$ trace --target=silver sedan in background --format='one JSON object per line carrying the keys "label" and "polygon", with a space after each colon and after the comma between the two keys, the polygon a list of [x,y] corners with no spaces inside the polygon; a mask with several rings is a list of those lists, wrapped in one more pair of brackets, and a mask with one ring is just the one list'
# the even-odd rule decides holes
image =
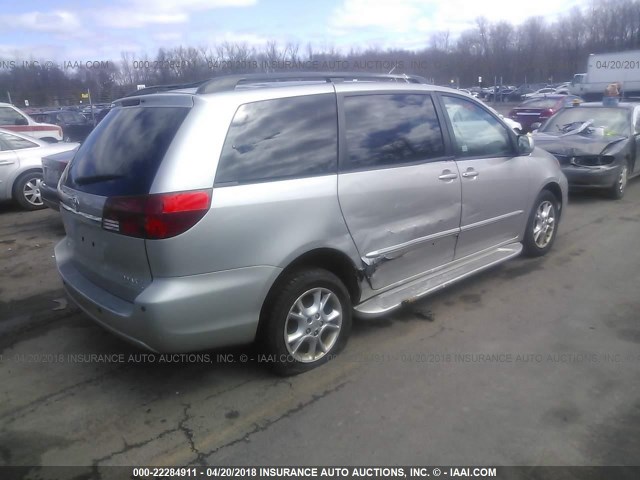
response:
{"label": "silver sedan in background", "polygon": [[49,155],[74,149],[79,145],[75,143],[50,143],[31,137],[0,128],[0,201],[13,200],[22,208],[28,210],[36,210],[44,207],[40,190],[43,176],[42,165],[42,157]]}

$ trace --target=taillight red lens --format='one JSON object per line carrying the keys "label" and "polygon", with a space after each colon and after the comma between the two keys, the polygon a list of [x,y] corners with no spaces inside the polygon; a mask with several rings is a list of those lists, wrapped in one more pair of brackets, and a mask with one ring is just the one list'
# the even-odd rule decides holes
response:
{"label": "taillight red lens", "polygon": [[134,237],[150,239],[162,239],[174,237],[187,231],[203,218],[210,207],[212,190],[195,191],[137,196],[108,198],[105,204],[103,214],[102,227],[107,230]]}
{"label": "taillight red lens", "polygon": [[548,118],[553,115],[554,111],[554,110],[550,108],[543,110],[540,114],[540,118]]}

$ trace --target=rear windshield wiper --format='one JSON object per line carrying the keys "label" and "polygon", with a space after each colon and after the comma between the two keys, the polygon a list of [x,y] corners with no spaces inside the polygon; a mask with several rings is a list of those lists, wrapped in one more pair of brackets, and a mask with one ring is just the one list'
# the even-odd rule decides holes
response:
{"label": "rear windshield wiper", "polygon": [[124,178],[124,175],[115,175],[98,175],[78,177],[73,180],[77,185],[84,185],[106,181]]}

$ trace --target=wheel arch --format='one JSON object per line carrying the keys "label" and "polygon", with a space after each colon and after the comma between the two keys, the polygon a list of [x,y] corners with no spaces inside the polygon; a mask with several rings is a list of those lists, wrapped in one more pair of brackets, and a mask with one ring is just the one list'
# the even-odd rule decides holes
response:
{"label": "wheel arch", "polygon": [[560,207],[559,209],[558,216],[561,217],[564,210],[564,204],[562,190],[559,184],[555,182],[550,182],[543,186],[543,188],[539,191],[541,192],[546,190],[552,193],[556,199]]}
{"label": "wheel arch", "polygon": [[274,283],[274,286],[283,278],[289,274],[293,270],[305,267],[312,267],[321,268],[329,271],[338,277],[344,284],[350,294],[352,302],[356,303],[359,300],[361,292],[359,282],[359,274],[358,270],[349,256],[338,250],[331,248],[316,248],[298,256],[285,267]]}
{"label": "wheel arch", "polygon": [[15,193],[16,195],[15,189],[16,183],[19,179],[28,174],[36,172],[42,174],[43,174],[43,169],[38,167],[29,167],[19,171],[18,170],[11,180],[10,185],[10,190],[11,198],[15,200]]}
{"label": "wheel arch", "polygon": [[259,325],[257,335],[261,336],[261,330],[264,325],[264,318],[283,280],[287,278],[291,272],[304,268],[319,268],[324,269],[334,274],[342,281],[350,295],[351,300],[354,305],[358,303],[361,295],[360,280],[360,273],[349,256],[338,250],[331,248],[316,248],[298,256],[285,267],[273,283],[266,296],[261,308]]}

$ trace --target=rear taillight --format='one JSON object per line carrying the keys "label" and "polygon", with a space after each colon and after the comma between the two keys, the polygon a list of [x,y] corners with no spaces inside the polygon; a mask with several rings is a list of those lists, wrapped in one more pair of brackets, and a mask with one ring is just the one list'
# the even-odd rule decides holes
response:
{"label": "rear taillight", "polygon": [[550,108],[543,110],[540,114],[540,118],[543,119],[549,118],[549,117],[553,115],[554,111],[554,110]]}
{"label": "rear taillight", "polygon": [[164,239],[176,236],[187,231],[203,218],[210,207],[212,190],[205,190],[137,196],[113,197],[108,198],[104,207],[102,225],[103,229],[134,237],[150,239]]}

